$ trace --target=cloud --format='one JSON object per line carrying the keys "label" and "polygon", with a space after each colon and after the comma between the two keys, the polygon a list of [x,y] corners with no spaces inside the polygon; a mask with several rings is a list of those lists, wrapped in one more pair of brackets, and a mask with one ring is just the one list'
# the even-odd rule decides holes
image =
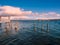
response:
{"label": "cloud", "polygon": [[33,12],[31,11],[25,11],[22,9],[18,7],[8,6],[0,6],[0,15],[29,15]]}
{"label": "cloud", "polygon": [[48,12],[48,14],[49,14],[53,15],[57,13],[55,12]]}
{"label": "cloud", "polygon": [[32,21],[32,18],[27,16],[13,16],[15,17],[11,17],[11,19],[18,20],[30,20],[31,19]]}
{"label": "cloud", "polygon": [[60,19],[60,14],[59,14],[55,12],[42,13],[36,12],[33,13],[32,11],[25,11],[25,10],[18,7],[8,6],[0,6],[0,16],[12,16],[11,19],[25,19],[23,20],[27,19],[30,20],[41,19],[45,19],[43,20],[48,19]]}
{"label": "cloud", "polygon": [[35,16],[35,19],[41,19],[45,20],[52,19],[60,19],[60,14],[59,14],[55,12],[49,12],[47,13],[41,13]]}

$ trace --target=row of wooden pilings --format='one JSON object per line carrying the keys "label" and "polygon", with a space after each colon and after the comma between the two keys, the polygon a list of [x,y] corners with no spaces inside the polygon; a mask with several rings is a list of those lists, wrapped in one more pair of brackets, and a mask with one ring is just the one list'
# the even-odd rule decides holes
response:
{"label": "row of wooden pilings", "polygon": [[[49,21],[48,19],[46,25],[45,23],[46,29],[45,31],[44,27],[44,23],[43,25],[44,20],[40,20],[38,20],[38,23],[41,23],[39,22],[41,21],[42,24],[40,25],[41,27],[40,31],[41,29],[42,33],[44,31],[45,32],[49,32]],[[33,21],[34,27],[34,31],[37,31],[38,29],[36,29],[36,23],[34,22]],[[37,25],[38,27],[39,24]]]}
{"label": "row of wooden pilings", "polygon": [[[45,31],[45,32],[49,32],[49,20],[48,19],[46,24],[46,30],[44,29],[44,24],[41,24],[41,29],[40,29],[42,32]],[[8,28],[8,26],[7,27],[5,26],[5,31],[6,33],[9,33],[9,30],[12,30],[12,25],[11,22],[7,22],[7,24],[9,25],[9,28]],[[15,23],[16,24],[14,28],[14,30],[17,32],[19,27],[18,26],[19,24],[18,23]],[[33,29],[35,32],[38,30],[36,29],[36,25],[34,21],[33,24],[34,25],[34,29]],[[44,20],[38,20],[38,23],[39,23],[37,26],[40,24],[40,21],[43,23],[44,22]],[[9,29],[10,28],[10,29]]]}

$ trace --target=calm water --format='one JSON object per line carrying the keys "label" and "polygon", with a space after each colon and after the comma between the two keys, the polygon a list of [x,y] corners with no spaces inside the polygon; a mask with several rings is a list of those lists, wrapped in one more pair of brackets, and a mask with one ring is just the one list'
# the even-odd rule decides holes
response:
{"label": "calm water", "polygon": [[[23,20],[17,20],[19,21],[15,20],[17,21],[12,21],[13,28],[14,28],[14,23],[17,22],[19,23],[18,28],[19,28],[18,32],[17,32],[13,29],[11,29],[8,33],[7,35],[4,31],[4,29],[0,29],[0,45],[60,45],[60,20],[55,20],[45,21],[47,20],[43,21],[41,21],[33,20],[35,21],[31,20],[25,20],[21,21]],[[50,31],[47,31],[47,22],[48,24],[48,30]],[[4,25],[3,24],[3,26],[4,26]],[[42,27],[42,25],[43,25],[43,26]]]}

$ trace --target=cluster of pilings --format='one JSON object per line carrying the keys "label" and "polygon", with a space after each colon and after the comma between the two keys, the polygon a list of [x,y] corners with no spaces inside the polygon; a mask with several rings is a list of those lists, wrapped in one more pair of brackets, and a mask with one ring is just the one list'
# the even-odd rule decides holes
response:
{"label": "cluster of pilings", "polygon": [[[19,24],[18,24],[18,22],[15,22],[15,24],[13,25],[10,19],[10,16],[6,16],[6,17],[8,17],[8,20],[4,20],[3,22],[2,19],[3,16],[2,17],[0,16],[0,29],[2,30],[8,34],[9,32],[12,31],[14,27],[15,32],[17,32],[19,27],[18,27]],[[5,17],[5,16],[4,17]]]}
{"label": "cluster of pilings", "polygon": [[18,22],[15,22],[14,26],[12,23],[13,22],[6,22],[5,25],[6,25],[4,29],[6,33],[8,33],[13,30],[16,32],[18,32],[19,29],[18,24],[19,26]]}
{"label": "cluster of pilings", "polygon": [[[43,23],[39,26],[41,26],[41,29],[39,29],[43,32],[44,31],[45,32],[49,32],[49,21],[48,19],[46,25],[45,23],[46,29],[45,31],[44,27],[44,23],[43,25],[44,21],[45,20],[39,20],[38,21],[39,24],[40,22],[40,21]],[[36,25],[35,21],[34,24],[34,31],[37,31]],[[38,26],[40,24],[37,25]]]}

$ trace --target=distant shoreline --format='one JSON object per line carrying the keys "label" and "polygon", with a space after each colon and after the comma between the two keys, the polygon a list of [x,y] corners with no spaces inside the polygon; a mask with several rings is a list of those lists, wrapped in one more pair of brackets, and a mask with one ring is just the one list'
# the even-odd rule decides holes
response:
{"label": "distant shoreline", "polygon": [[[50,20],[60,20],[60,19],[47,19]],[[42,21],[40,20],[36,19],[39,21]],[[13,21],[13,20],[12,19],[12,21]],[[23,21],[24,21],[24,20],[23,19]],[[28,20],[27,19],[27,21],[28,21]]]}

